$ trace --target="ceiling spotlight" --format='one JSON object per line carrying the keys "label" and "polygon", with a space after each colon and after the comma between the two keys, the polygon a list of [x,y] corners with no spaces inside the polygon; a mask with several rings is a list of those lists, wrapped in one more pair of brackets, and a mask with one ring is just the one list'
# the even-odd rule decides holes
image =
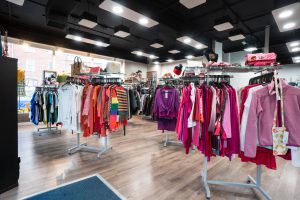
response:
{"label": "ceiling spotlight", "polygon": [[300,56],[296,56],[298,57],[293,57],[295,58],[293,59],[300,60]]}
{"label": "ceiling spotlight", "polygon": [[197,49],[201,49],[203,45],[201,44],[197,44],[195,48]]}
{"label": "ceiling spotlight", "polygon": [[153,62],[155,65],[158,65],[159,63],[160,62],[157,61]]}
{"label": "ceiling spotlight", "polygon": [[123,12],[123,8],[119,6],[114,6],[112,9],[113,13],[117,14],[118,15],[122,14]]}
{"label": "ceiling spotlight", "polygon": [[191,39],[189,38],[185,38],[184,41],[184,43],[189,44],[191,41]]}
{"label": "ceiling spotlight", "polygon": [[148,24],[149,20],[146,18],[141,18],[139,21],[139,22],[141,25],[145,25]]}
{"label": "ceiling spotlight", "polygon": [[139,56],[142,56],[143,54],[143,52],[139,51],[135,53]]}
{"label": "ceiling spotlight", "polygon": [[185,57],[188,59],[191,59],[195,57],[193,55],[189,55]]}
{"label": "ceiling spotlight", "polygon": [[78,36],[74,36],[74,40],[78,41],[82,41],[82,37]]}
{"label": "ceiling spotlight", "polygon": [[154,59],[156,57],[153,55],[149,55],[150,60],[151,59]]}
{"label": "ceiling spotlight", "polygon": [[178,50],[174,50],[176,49],[168,51],[169,53],[174,54],[180,53],[180,51]]}
{"label": "ceiling spotlight", "polygon": [[246,47],[244,50],[248,52],[256,51],[257,49],[257,47]]}
{"label": "ceiling spotlight", "polygon": [[287,10],[282,12],[278,15],[279,17],[280,18],[285,18],[290,17],[293,13],[293,11],[289,10]]}
{"label": "ceiling spotlight", "polygon": [[296,47],[291,49],[292,52],[296,52],[300,51],[300,47]]}
{"label": "ceiling spotlight", "polygon": [[99,41],[95,43],[97,44],[95,45],[99,46],[103,46],[103,43]]}
{"label": "ceiling spotlight", "polygon": [[173,62],[175,60],[171,59],[167,59],[167,62]]}
{"label": "ceiling spotlight", "polygon": [[283,29],[290,29],[296,26],[296,23],[292,22],[288,22],[290,23],[287,23],[283,25]]}
{"label": "ceiling spotlight", "polygon": [[300,43],[298,42],[293,42],[290,44],[290,48],[291,47],[299,46]]}

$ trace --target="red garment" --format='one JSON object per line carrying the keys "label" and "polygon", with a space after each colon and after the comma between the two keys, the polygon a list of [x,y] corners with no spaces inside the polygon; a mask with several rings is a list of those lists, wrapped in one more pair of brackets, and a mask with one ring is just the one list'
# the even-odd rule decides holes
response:
{"label": "red garment", "polygon": [[[261,147],[258,146],[257,148],[256,157],[252,158],[246,157],[244,154],[244,152],[240,152],[239,157],[240,157],[242,162],[250,162],[255,163],[258,165],[263,165],[270,169],[276,170],[277,169],[275,156],[273,154],[273,150],[268,149]],[[279,156],[282,158],[286,160],[291,160],[291,151],[289,150],[286,155]]]}

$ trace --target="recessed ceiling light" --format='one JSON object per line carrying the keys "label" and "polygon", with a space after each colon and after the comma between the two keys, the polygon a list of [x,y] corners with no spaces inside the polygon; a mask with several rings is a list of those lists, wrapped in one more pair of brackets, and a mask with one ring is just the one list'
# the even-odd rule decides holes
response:
{"label": "recessed ceiling light", "polygon": [[164,46],[162,44],[158,43],[154,43],[150,45],[151,47],[156,48],[162,48]]}
{"label": "recessed ceiling light", "polygon": [[130,35],[130,32],[128,27],[121,25],[119,27],[118,25],[115,29],[115,31],[114,35],[120,37],[124,38]]}
{"label": "recessed ceiling light", "polygon": [[190,37],[186,36],[182,36],[182,37],[177,38],[177,40],[188,45],[198,49],[202,49],[207,48],[207,46],[195,40]]}
{"label": "recessed ceiling light", "polygon": [[150,60],[151,59],[154,59],[156,57],[153,55],[149,55]]}
{"label": "recessed ceiling light", "polygon": [[278,15],[279,17],[280,18],[285,18],[290,17],[293,13],[293,11],[289,10],[287,10],[282,12]]}
{"label": "recessed ceiling light", "polygon": [[175,60],[171,59],[167,59],[167,62],[173,62]]}
{"label": "recessed ceiling light", "polygon": [[292,22],[288,22],[290,23],[287,23],[283,25],[283,29],[290,29],[296,26],[296,23]]}
{"label": "recessed ceiling light", "polygon": [[299,45],[300,43],[298,42],[292,42],[291,44],[290,42],[290,47],[300,46]]}
{"label": "recessed ceiling light", "polygon": [[300,56],[296,56],[298,57],[293,57],[295,58],[293,59],[300,60]]}
{"label": "recessed ceiling light", "polygon": [[113,6],[112,10],[113,12],[114,13],[118,15],[122,14],[123,12],[123,8],[119,6]]}
{"label": "recessed ceiling light", "polygon": [[[133,22],[138,23],[148,28],[155,26],[155,25],[159,24],[158,22],[146,16],[131,9],[124,6],[125,5],[120,4],[115,1],[111,0],[102,0],[100,6],[99,4],[99,8],[106,10],[106,11],[114,13],[124,18]],[[143,19],[141,23],[139,20],[145,18],[149,22],[145,23],[145,22]]]}
{"label": "recessed ceiling light", "polygon": [[186,7],[186,8],[191,9],[195,7],[205,3],[207,1],[205,0],[180,0],[179,2]]}
{"label": "recessed ceiling light", "polygon": [[153,62],[154,64],[158,65],[159,63],[160,62],[157,61]]}
{"label": "recessed ceiling light", "polygon": [[188,59],[191,59],[195,57],[193,55],[189,55],[185,57]]}
{"label": "recessed ceiling light", "polygon": [[197,49],[201,49],[203,45],[202,44],[198,44],[198,46],[197,44],[195,48]]}
{"label": "recessed ceiling light", "polygon": [[103,46],[103,43],[98,41],[97,43],[96,41],[96,45],[99,46]]}
{"label": "recessed ceiling light", "polygon": [[81,16],[80,18],[82,19],[78,22],[79,25],[90,28],[94,28],[97,24],[97,16],[91,14],[86,12],[84,12]]}
{"label": "recessed ceiling light", "polygon": [[229,22],[224,22],[226,23],[219,24],[214,26],[214,28],[218,31],[222,31],[227,30],[233,28],[233,25]]}
{"label": "recessed ceiling light", "polygon": [[78,41],[82,41],[82,37],[78,36],[74,36],[74,40]]}
{"label": "recessed ceiling light", "polygon": [[291,49],[292,52],[296,52],[300,51],[300,47],[295,47]]}
{"label": "recessed ceiling light", "polygon": [[139,51],[135,53],[139,56],[142,56],[143,54],[143,52]]}
{"label": "recessed ceiling light", "polygon": [[258,50],[257,49],[257,47],[248,47],[244,49],[245,51],[250,52]]}
{"label": "recessed ceiling light", "polygon": [[175,54],[180,53],[180,51],[178,50],[171,50],[167,52],[170,52],[168,53]]}
{"label": "recessed ceiling light", "polygon": [[140,20],[139,18],[139,22],[141,25],[145,25],[149,23],[149,20],[146,18],[141,18]]}
{"label": "recessed ceiling light", "polygon": [[238,35],[234,35],[227,37],[230,39],[228,40],[235,41],[245,39],[245,36],[243,34],[239,34]]}
{"label": "recessed ceiling light", "polygon": [[190,38],[186,38],[182,41],[187,44],[191,43],[191,39]]}

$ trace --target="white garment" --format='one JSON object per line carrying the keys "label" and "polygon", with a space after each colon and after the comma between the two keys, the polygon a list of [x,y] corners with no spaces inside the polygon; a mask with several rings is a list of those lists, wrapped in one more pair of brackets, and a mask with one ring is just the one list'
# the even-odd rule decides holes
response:
{"label": "white garment", "polygon": [[78,127],[80,127],[80,124],[78,124],[78,114],[80,111],[78,104],[77,90],[78,90],[77,86],[73,85],[66,85],[64,86],[58,90],[59,98],[58,117],[59,121],[63,123],[63,127],[67,128],[69,130],[78,131]]}
{"label": "white garment", "polygon": [[258,90],[264,87],[261,85],[254,87],[249,89],[247,98],[244,104],[244,108],[241,122],[240,133],[240,145],[241,151],[244,151],[245,139],[246,130],[248,117],[253,93]]}
{"label": "white garment", "polygon": [[194,121],[193,120],[193,115],[194,109],[195,99],[196,91],[194,83],[190,83],[191,87],[191,94],[190,98],[192,102],[192,109],[190,115],[188,119],[188,127],[190,128],[196,126],[196,122]]}

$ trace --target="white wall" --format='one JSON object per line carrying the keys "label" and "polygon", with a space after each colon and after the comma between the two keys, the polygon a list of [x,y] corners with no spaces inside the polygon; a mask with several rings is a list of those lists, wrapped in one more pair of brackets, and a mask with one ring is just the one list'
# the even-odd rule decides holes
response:
{"label": "white wall", "polygon": [[125,77],[129,77],[131,73],[134,73],[138,71],[139,70],[143,71],[142,72],[142,77],[145,78],[146,78],[147,66],[147,64],[141,63],[125,60]]}

